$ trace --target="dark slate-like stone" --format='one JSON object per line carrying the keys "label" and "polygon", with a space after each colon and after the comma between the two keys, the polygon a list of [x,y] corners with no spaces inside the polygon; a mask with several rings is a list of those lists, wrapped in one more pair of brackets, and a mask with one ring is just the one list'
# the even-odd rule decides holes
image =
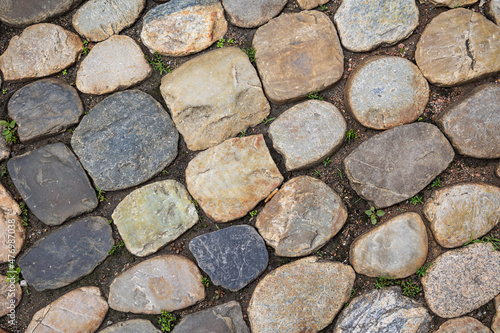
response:
{"label": "dark slate-like stone", "polygon": [[75,88],[72,87],[61,80],[51,78],[34,82],[25,86],[14,93],[8,104],[8,116],[17,122],[19,138],[23,142],[27,142],[64,132],[68,128],[77,123],[84,110],[83,105]]}
{"label": "dark slate-like stone", "polygon": [[69,148],[61,143],[55,143],[40,148],[9,160],[7,164],[8,171],[19,193],[31,211],[44,223],[50,225],[58,225],[70,218],[94,210],[98,204],[95,192],[90,183],[88,178],[79,162]]}
{"label": "dark slate-like stone", "polygon": [[0,21],[8,25],[16,27],[25,27],[32,24],[41,22],[45,20],[59,16],[77,6],[83,0],[2,0],[0,3]]}
{"label": "dark slate-like stone", "polygon": [[98,104],[85,116],[75,130],[71,140],[72,147],[97,187],[102,190],[109,191],[119,190],[140,184],[148,180],[157,174],[174,160],[177,155],[178,133],[171,119],[161,105],[149,95],[137,90],[129,90],[122,92],[115,93]]}
{"label": "dark slate-like stone", "polygon": [[28,283],[38,291],[50,289],[56,289],[68,285],[86,275],[90,274],[107,256],[114,243],[112,235],[112,230],[106,218],[100,217],[86,217],[59,229],[40,240],[27,250],[23,256],[18,261],[24,277]]}
{"label": "dark slate-like stone", "polygon": [[231,23],[236,26],[246,28],[252,28],[257,27],[267,22],[272,18],[280,13],[288,1],[286,0],[222,0],[222,3]]}
{"label": "dark slate-like stone", "polygon": [[267,265],[268,261],[268,255],[264,241],[253,227],[246,225],[240,225],[201,235],[193,239],[189,244],[189,248],[197,261],[199,267],[209,275],[214,285],[221,286],[232,291],[238,291],[247,285],[263,272]]}

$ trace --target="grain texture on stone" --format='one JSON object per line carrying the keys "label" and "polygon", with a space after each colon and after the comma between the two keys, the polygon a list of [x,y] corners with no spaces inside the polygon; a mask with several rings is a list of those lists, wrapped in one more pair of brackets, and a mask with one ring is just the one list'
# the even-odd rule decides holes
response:
{"label": "grain texture on stone", "polygon": [[0,263],[7,262],[11,258],[16,256],[22,249],[25,243],[26,231],[22,223],[22,218],[21,216],[22,212],[17,202],[13,199],[12,195],[8,192],[2,184],[0,184]]}

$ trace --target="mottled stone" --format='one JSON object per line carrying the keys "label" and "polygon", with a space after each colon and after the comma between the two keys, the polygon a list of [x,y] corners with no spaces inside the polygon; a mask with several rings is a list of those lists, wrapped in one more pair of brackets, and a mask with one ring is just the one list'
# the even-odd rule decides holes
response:
{"label": "mottled stone", "polygon": [[496,312],[493,318],[492,323],[491,330],[492,328],[493,333],[500,333],[500,294],[495,297],[494,301]]}
{"label": "mottled stone", "polygon": [[341,79],[343,71],[343,53],[335,27],[328,16],[318,11],[305,11],[298,13],[288,13],[279,16],[258,29],[255,34],[252,43],[255,53],[257,67],[267,96],[274,103],[284,103],[306,97],[308,93],[325,89]]}
{"label": "mottled stone", "polygon": [[340,333],[391,332],[420,333],[425,333],[429,332],[431,320],[432,319],[425,307],[410,298],[403,296],[399,287],[391,287],[378,290],[376,289],[355,298],[350,302],[348,307],[343,310],[339,316],[333,332]]}
{"label": "mottled stone", "polygon": [[342,45],[347,49],[354,52],[363,52],[370,51],[380,46],[390,46],[410,36],[417,26],[419,18],[419,12],[414,0],[344,0],[341,5],[335,13],[334,20],[337,26]]}
{"label": "mottled stone", "polygon": [[395,278],[404,278],[414,274],[425,262],[428,250],[428,241],[426,228],[420,216],[416,213],[406,213],[397,216],[385,223],[379,225],[363,235],[359,237],[351,244],[349,256],[351,264],[357,273],[373,277],[385,276]]}
{"label": "mottled stone", "polygon": [[61,143],[47,145],[19,156],[10,159],[7,164],[9,174],[17,190],[33,214],[44,223],[50,225],[59,225],[70,218],[94,210],[98,205],[96,194],[89,181],[85,172],[75,156],[68,147]]}
{"label": "mottled stone", "polygon": [[17,307],[21,300],[22,296],[22,290],[18,283],[11,283],[7,276],[0,275],[0,317],[2,317],[9,313],[9,312],[15,314],[15,307]]}
{"label": "mottled stone", "polygon": [[498,59],[500,55],[500,28],[482,15],[463,8],[459,8],[446,11],[435,17],[425,28],[416,47],[415,59],[418,66],[428,81],[437,86],[449,87],[459,85],[494,74],[500,71],[500,63]]}
{"label": "mottled stone", "polygon": [[213,332],[218,333],[251,333],[243,319],[240,303],[231,300],[230,302],[188,315],[181,320],[175,327],[172,332],[173,333]]}
{"label": "mottled stone", "polygon": [[0,20],[7,25],[18,27],[24,27],[50,19],[62,15],[82,2],[82,0],[4,0],[0,2]]}
{"label": "mottled stone", "polygon": [[100,217],[85,217],[54,231],[31,246],[18,260],[23,276],[28,282],[33,287],[38,291],[63,287],[91,273],[99,264],[105,260],[114,243],[112,235],[112,230],[106,218]]}
{"label": "mottled stone", "polygon": [[470,312],[489,302],[500,293],[500,251],[495,251],[492,244],[475,243],[456,250],[447,251],[433,261],[433,265],[427,270],[427,274],[422,279],[422,284],[426,301],[431,311],[443,318],[454,318]]}
{"label": "mottled stone", "polygon": [[227,23],[224,17],[224,11],[219,0],[170,0],[169,2],[155,7],[147,12],[143,20],[143,25],[141,33],[141,39],[144,44],[150,51],[169,56],[183,56],[204,50],[223,37],[227,31]]}
{"label": "mottled stone", "polygon": [[338,262],[320,261],[315,257],[308,257],[280,267],[271,272],[262,279],[254,290],[248,309],[248,314],[253,333],[284,333],[317,332],[329,325],[340,310],[345,302],[349,300],[355,277],[355,274],[351,267]]}
{"label": "mottled stone", "polygon": [[251,64],[246,54],[238,48],[228,47],[209,52],[188,61],[163,78],[160,89],[163,97],[170,110],[173,120],[187,145],[189,150],[202,150],[220,143],[229,138],[235,136],[249,127],[260,124],[265,117],[269,115],[270,107],[268,102],[264,95],[261,84],[255,69]]}
{"label": "mottled stone", "polygon": [[363,126],[380,130],[387,129],[415,121],[423,113],[429,99],[429,85],[416,65],[404,58],[392,56],[375,56],[368,59],[356,67],[347,80],[345,90],[346,103],[349,110],[353,115]]}
{"label": "mottled stone", "polygon": [[287,181],[267,204],[257,218],[256,227],[268,245],[274,248],[277,256],[297,257],[309,254],[317,250],[328,242],[343,226],[347,218],[347,211],[341,199],[328,185],[317,179],[307,176],[300,176]]}
{"label": "mottled stone", "polygon": [[195,237],[189,244],[189,248],[196,260],[199,267],[208,274],[213,284],[217,286],[221,286],[234,292],[240,290],[251,282],[261,274],[267,266],[268,260],[268,255],[264,240],[262,238],[252,226],[244,225],[240,225],[227,228]]}
{"label": "mottled stone", "polygon": [[17,202],[12,197],[2,184],[0,184],[0,263],[6,262],[13,256],[15,257],[21,250],[25,242],[26,232],[22,224],[21,210]]}
{"label": "mottled stone", "polygon": [[124,29],[131,26],[139,17],[146,4],[146,0],[90,0],[83,4],[76,12],[73,16],[72,23],[76,31],[82,36],[88,40],[96,42],[102,41],[113,35],[118,34]]}
{"label": "mottled stone", "polygon": [[445,137],[436,126],[426,123],[414,123],[397,127],[376,135],[359,145],[344,161],[345,172],[350,182],[351,187],[363,198],[379,208],[388,207],[412,197],[419,192],[426,186],[438,175],[445,170],[454,157],[454,152],[452,147]]}
{"label": "mottled stone", "polygon": [[27,85],[15,92],[9,101],[8,106],[8,113],[10,118],[16,121],[18,127],[17,132],[21,141],[25,143],[64,132],[68,128],[79,122],[80,116],[84,113],[84,108],[76,89],[61,80],[51,78],[37,81]]}
{"label": "mottled stone", "polygon": [[112,218],[128,250],[133,254],[142,257],[155,252],[166,244],[174,240],[198,222],[198,214],[190,196],[184,186],[175,180],[166,180],[144,186],[127,195],[118,205],[112,214]]}
{"label": "mottled stone", "polygon": [[149,95],[138,90],[129,90],[116,93],[105,99],[91,109],[89,114],[85,116],[75,130],[71,140],[72,147],[97,187],[105,191],[119,190],[137,185],[148,180],[157,174],[173,161],[177,155],[178,133],[173,123],[161,104]]}
{"label": "mottled stone", "polygon": [[204,211],[210,218],[218,222],[227,222],[244,216],[266,197],[283,181],[283,177],[273,161],[262,135],[230,139],[218,145],[200,153],[190,161],[186,169],[186,182],[188,190]]}
{"label": "mottled stone", "polygon": [[254,28],[266,23],[281,12],[281,11],[287,3],[287,0],[221,0],[225,10],[231,23],[236,26],[246,28]]}
{"label": "mottled stone", "polygon": [[479,321],[473,318],[469,317],[462,317],[460,318],[452,319],[447,321],[440,326],[436,333],[491,333],[491,330],[485,326]]}
{"label": "mottled stone", "polygon": [[108,327],[98,332],[100,333],[161,333],[161,331],[154,326],[150,321],[142,319],[131,319],[133,320],[124,321]]}
{"label": "mottled stone", "polygon": [[[6,141],[5,137],[1,135],[0,140],[0,161],[2,161],[10,157],[10,151],[11,150],[9,145]],[[4,128],[5,127],[0,127],[3,133]]]}
{"label": "mottled stone", "polygon": [[43,77],[59,72],[75,63],[77,60],[83,47],[83,43],[77,35],[64,29],[57,25],[44,23],[31,26],[25,29],[20,36],[15,36],[10,40],[8,48],[0,57],[0,70],[2,71],[5,81],[18,81]]}
{"label": "mottled stone", "polygon": [[450,140],[457,151],[461,154],[477,158],[500,158],[500,86],[493,84],[487,84],[478,87],[442,112],[437,120],[438,124]]}
{"label": "mottled stone", "polygon": [[301,9],[306,10],[312,9],[325,4],[330,1],[328,0],[297,0],[298,3]]}
{"label": "mottled stone", "polygon": [[281,114],[269,127],[269,135],[272,140],[274,148],[285,158],[285,166],[288,171],[307,168],[320,163],[326,158],[332,155],[340,148],[344,141],[347,125],[345,120],[341,113],[333,104],[323,101],[309,100],[296,105]]}
{"label": "mottled stone", "polygon": [[28,333],[49,332],[47,333],[58,332],[87,333],[97,331],[108,310],[108,305],[105,299],[101,295],[99,288],[95,287],[82,287],[65,294],[44,308],[35,313],[26,331]]}
{"label": "mottled stone", "polygon": [[[500,24],[500,0],[490,0],[487,5],[486,10],[487,15],[498,25]],[[498,332],[493,332],[496,333]]]}
{"label": "mottled stone", "polygon": [[421,4],[432,5],[430,6],[439,7],[446,6],[450,8],[454,8],[471,5],[477,2],[479,0],[419,0]]}

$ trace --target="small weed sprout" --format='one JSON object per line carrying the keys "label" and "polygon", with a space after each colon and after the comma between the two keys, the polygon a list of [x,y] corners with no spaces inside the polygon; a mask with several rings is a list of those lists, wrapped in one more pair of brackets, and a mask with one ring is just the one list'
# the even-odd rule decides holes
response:
{"label": "small weed sprout", "polygon": [[205,285],[205,286],[207,289],[210,285],[209,279],[206,277],[202,277],[202,284]]}
{"label": "small weed sprout", "polygon": [[392,286],[394,282],[392,278],[390,277],[379,276],[375,282],[375,285],[376,289],[381,289],[388,286]]}
{"label": "small weed sprout", "polygon": [[152,58],[149,58],[146,54],[145,56],[146,60],[153,66],[153,69],[159,71],[161,76],[164,73],[169,73],[172,71],[169,66],[164,63],[162,58],[161,55],[156,52],[155,51]]}
{"label": "small weed sprout", "polygon": [[464,245],[466,246],[477,243],[485,243],[483,244],[489,243],[493,245],[494,249],[495,250],[500,249],[500,239],[495,238],[495,237],[490,235],[480,238],[474,240],[474,237],[472,233],[470,240],[466,243]]}
{"label": "small weed sprout", "polygon": [[413,197],[409,199],[410,203],[414,205],[421,204],[423,203],[422,199],[424,199],[420,196],[417,195],[413,196]]}
{"label": "small weed sprout", "polygon": [[2,94],[4,95],[8,93],[8,89],[2,89]]}
{"label": "small weed sprout", "polygon": [[323,161],[324,168],[325,167],[329,164],[331,163],[331,161],[329,157],[327,158]]}
{"label": "small weed sprout", "polygon": [[5,128],[2,133],[2,134],[5,138],[6,142],[10,143],[14,143],[17,142],[17,137],[16,139],[15,132],[16,124],[15,120],[10,120],[12,121],[6,120],[0,120],[0,125],[4,127]]}
{"label": "small weed sprout", "polygon": [[215,295],[216,300],[220,299],[220,298],[224,297],[225,293],[223,290],[216,290],[215,293],[216,297]]}
{"label": "small weed sprout", "polygon": [[162,332],[171,332],[172,329],[175,321],[177,320],[177,317],[164,310],[162,310],[160,317],[158,321],[159,324]]}
{"label": "small weed sprout", "polygon": [[437,178],[432,182],[431,187],[441,187],[441,185],[439,177]]}
{"label": "small weed sprout", "polygon": [[327,9],[326,5],[320,5],[321,12],[322,11],[326,11]]}
{"label": "small weed sprout", "polygon": [[109,225],[111,225],[113,221],[111,218],[108,222]]}
{"label": "small weed sprout", "polygon": [[21,210],[22,222],[23,226],[25,226],[25,227],[29,225],[28,216],[28,209],[26,208],[26,204],[24,202],[18,203]]}
{"label": "small weed sprout", "polygon": [[416,295],[421,292],[421,288],[414,282],[409,279],[401,280],[396,280],[390,277],[378,277],[375,283],[376,289],[380,289],[386,287],[396,285],[400,286],[404,295],[408,297],[414,297],[418,296]]}
{"label": "small weed sprout", "polygon": [[251,217],[255,217],[258,213],[258,210],[252,210],[254,211],[250,211],[249,214]]}
{"label": "small weed sprout", "polygon": [[108,253],[111,255],[115,254],[117,251],[124,247],[124,245],[125,245],[123,240],[118,240],[109,251]]}
{"label": "small weed sprout", "polygon": [[319,95],[318,91],[313,91],[313,92],[308,94],[307,96],[309,99],[313,99],[323,101],[324,99],[323,97]]}
{"label": "small weed sprout", "polygon": [[420,117],[416,120],[419,122],[421,122],[423,119],[423,117]]}
{"label": "small weed sprout", "polygon": [[371,209],[365,211],[365,214],[369,217],[370,217],[371,222],[374,226],[377,222],[377,217],[382,217],[385,213],[385,212],[381,210],[377,210],[377,212],[373,206],[369,208]]}
{"label": "small weed sprout", "polygon": [[102,190],[96,186],[96,190],[98,194],[97,197],[99,202],[107,201],[106,200],[106,199],[104,195],[106,192]]}
{"label": "small weed sprout", "polygon": [[416,275],[420,277],[426,276],[424,275],[426,274],[428,269],[432,264],[432,262],[426,265],[424,265],[418,269],[417,268]]}
{"label": "small weed sprout", "polygon": [[248,56],[251,63],[255,63],[255,54],[256,52],[254,48],[252,47],[248,49],[242,49],[247,55]]}
{"label": "small weed sprout", "polygon": [[267,124],[271,122],[277,118],[269,118],[269,120],[266,116],[262,122],[263,124]]}
{"label": "small weed sprout", "polygon": [[15,267],[15,265],[11,263],[10,265],[9,263],[9,269],[7,272],[6,282],[10,282],[9,283],[13,280],[14,283],[19,283],[20,279],[21,268],[19,267]]}
{"label": "small weed sprout", "polygon": [[84,40],[83,43],[84,46],[82,50],[82,54],[84,55],[88,54],[90,50],[88,46],[89,41],[88,40]]}
{"label": "small weed sprout", "polygon": [[68,74],[67,69],[65,69],[62,71],[62,75],[67,75]]}
{"label": "small weed sprout", "polygon": [[322,174],[319,170],[315,170],[313,176],[317,176],[320,177],[322,176]]}
{"label": "small weed sprout", "polygon": [[341,169],[337,168],[338,173],[337,171],[337,173],[341,180],[343,179],[343,177]]}
{"label": "small weed sprout", "polygon": [[345,142],[346,140],[349,144],[350,142],[350,141],[358,138],[358,134],[355,132],[353,132],[355,131],[351,129],[346,132]]}
{"label": "small weed sprout", "polygon": [[169,171],[167,170],[162,170],[161,174],[164,175],[168,175]]}
{"label": "small weed sprout", "polygon": [[5,165],[1,165],[0,168],[0,176],[3,177],[7,174],[7,169]]}
{"label": "small weed sprout", "polygon": [[224,38],[221,38],[221,39],[217,41],[216,46],[218,48],[223,48],[226,41]]}
{"label": "small weed sprout", "polygon": [[242,137],[248,136],[247,135],[246,130],[243,130],[242,132],[241,130],[239,136]]}

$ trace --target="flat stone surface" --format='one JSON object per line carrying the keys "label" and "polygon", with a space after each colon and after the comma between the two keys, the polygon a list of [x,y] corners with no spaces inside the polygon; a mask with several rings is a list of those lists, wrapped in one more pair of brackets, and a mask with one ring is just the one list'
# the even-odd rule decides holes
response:
{"label": "flat stone surface", "polygon": [[224,12],[220,0],[170,0],[169,2],[155,7],[147,12],[143,19],[143,24],[141,34],[141,39],[144,44],[152,53],[157,52],[162,55],[173,56],[183,56],[204,50],[223,37],[227,31],[227,23],[224,16]]}
{"label": "flat stone surface", "polygon": [[127,321],[121,322],[111,326],[107,327],[104,329],[99,331],[99,333],[158,333],[162,332],[154,326],[150,321],[142,319],[133,319]]}
{"label": "flat stone surface", "polygon": [[249,127],[260,124],[264,118],[268,116],[270,111],[270,106],[264,95],[260,81],[256,71],[243,51],[234,47],[227,47],[209,52],[190,60],[177,68],[171,73],[163,77],[160,89],[163,97],[171,113],[173,120],[187,145],[189,150],[202,150],[220,143],[229,138],[235,136]]}
{"label": "flat stone surface", "polygon": [[343,144],[347,127],[346,121],[340,112],[333,104],[323,101],[309,100],[296,105],[282,113],[270,126],[268,131],[273,143],[274,148],[285,158],[285,166],[288,171],[307,168],[320,163],[328,157],[334,154]]}
{"label": "flat stone surface", "polygon": [[[9,313],[13,309],[20,303],[22,296],[22,290],[18,283],[11,284],[10,280],[7,280],[8,276],[0,275],[0,317],[2,317]],[[14,307],[11,306],[14,305]]]}
{"label": "flat stone surface", "polygon": [[353,299],[345,309],[341,312],[339,316],[333,332],[338,333],[393,332],[418,333],[427,333],[430,329],[430,324],[432,319],[425,307],[411,298],[403,296],[399,287],[389,287],[391,288],[375,289]]}
{"label": "flat stone surface", "polygon": [[492,244],[475,243],[459,249],[446,252],[434,260],[432,266],[427,270],[427,274],[422,279],[422,284],[426,301],[431,311],[443,318],[451,318],[458,317],[478,308],[487,303],[500,293],[500,251],[495,251]]}
{"label": "flat stone surface", "polygon": [[476,3],[478,0],[419,0],[419,3],[433,6],[438,7],[446,6],[450,8],[455,8],[459,7],[466,6]]}
{"label": "flat stone surface", "polygon": [[265,143],[263,136],[260,134],[246,137],[229,139],[218,145],[200,153],[190,161],[186,169],[186,182],[188,190],[204,211],[210,218],[218,222],[228,222],[244,216],[283,182],[283,178],[273,160]]}
{"label": "flat stone surface", "polygon": [[429,96],[429,87],[427,82],[416,65],[404,58],[393,56],[376,56],[369,58],[354,69],[347,80],[345,90],[345,96],[347,107],[356,120],[366,127],[382,130],[413,122],[424,112]]}
{"label": "flat stone surface", "polygon": [[461,154],[477,158],[500,158],[500,120],[500,86],[493,84],[486,84],[478,87],[443,111],[437,120],[437,123],[450,140],[457,151]]}
{"label": "flat stone surface", "polygon": [[500,24],[500,0],[493,0],[489,1],[486,7],[486,12],[489,17],[498,25]]}
{"label": "flat stone surface", "polygon": [[243,319],[241,307],[239,303],[231,300],[230,302],[201,311],[187,315],[177,324],[175,326],[172,332],[173,333],[213,332],[218,333],[251,333]]}
{"label": "flat stone surface", "polygon": [[437,86],[449,87],[463,84],[500,72],[500,63],[498,59],[500,55],[500,28],[482,15],[462,8],[445,11],[434,18],[425,28],[416,47],[415,59],[418,66],[428,81]]}
{"label": "flat stone surface", "polygon": [[317,179],[307,176],[301,176],[292,179],[285,183],[282,187],[265,206],[258,216],[256,222],[256,227],[268,245],[274,248],[277,256],[298,257],[313,253],[328,242],[331,238],[337,234],[343,226],[347,218],[347,210],[341,199],[328,185]]}
{"label": "flat stone surface", "polygon": [[459,318],[453,319],[447,321],[440,326],[436,333],[472,333],[470,332],[479,333],[491,333],[491,330],[485,326],[479,321],[473,318],[469,317],[463,317]]}
{"label": "flat stone surface", "polygon": [[105,299],[101,295],[99,288],[95,287],[82,287],[65,294],[44,308],[35,313],[25,333],[52,332],[62,332],[83,333],[94,332],[98,329],[108,310],[108,305]]}
{"label": "flat stone surface", "polygon": [[106,39],[113,35],[118,34],[124,29],[131,26],[139,17],[146,4],[146,0],[91,0],[84,3],[76,12],[73,16],[72,21],[73,26],[78,33],[85,38],[90,41],[98,42]]}
{"label": "flat stone surface", "polygon": [[152,70],[145,58],[140,47],[131,37],[119,35],[115,35],[102,42],[95,45],[90,52],[81,63],[77,73],[76,86],[79,91],[88,94],[100,95],[110,93],[118,90],[122,90],[141,82],[152,74]]}
{"label": "flat stone surface", "polygon": [[83,43],[77,35],[54,24],[48,24],[44,23],[34,25],[27,28],[22,32],[20,36],[15,36],[10,40],[8,48],[0,57],[0,67],[5,81],[20,81],[30,79],[43,77],[60,72],[62,70],[74,64],[78,58],[83,47]]}
{"label": "flat stone surface", "polygon": [[24,277],[32,287],[39,291],[50,289],[56,289],[68,285],[89,274],[101,263],[105,260],[114,243],[111,229],[106,218],[94,216],[82,218],[51,233],[37,242],[24,252],[18,261]]}
{"label": "flat stone surface", "polygon": [[82,0],[31,0],[5,0],[0,2],[0,20],[7,25],[18,27],[25,27],[52,18],[62,15],[82,2]]}
{"label": "flat stone surface", "polygon": [[93,210],[98,206],[96,194],[89,181],[85,172],[76,157],[66,145],[60,143],[46,145],[22,155],[10,159],[7,164],[9,174],[17,190],[33,214],[44,223],[48,225],[59,225],[68,219]]}
{"label": "flat stone surface", "polygon": [[287,3],[287,0],[221,0],[225,11],[231,23],[236,26],[246,28],[254,28],[268,22],[272,18],[278,15]]}
{"label": "flat stone surface", "polygon": [[491,330],[492,328],[493,333],[500,333],[500,294],[495,297],[494,301],[496,312],[493,318],[492,323]]}
{"label": "flat stone surface", "polygon": [[1,183],[0,186],[0,263],[5,263],[13,256],[15,257],[22,249],[25,242],[26,232],[24,227],[22,224],[21,210],[18,204]]}
{"label": "flat stone surface", "polygon": [[435,190],[432,195],[425,203],[423,212],[428,220],[435,239],[440,245],[446,248],[454,248],[462,245],[473,239],[478,239],[486,234],[500,222],[500,188],[492,185],[484,184],[467,183],[456,185]]}
{"label": "flat stone surface", "polygon": [[352,188],[364,199],[371,202],[378,208],[388,207],[412,197],[419,192],[426,186],[438,175],[447,168],[454,157],[454,152],[452,147],[445,137],[436,126],[426,123],[416,123],[403,125],[376,135],[359,145],[344,161],[344,168]]}
{"label": "flat stone surface", "polygon": [[355,278],[355,274],[352,268],[339,262],[325,261],[318,261],[318,257],[307,257],[282,266],[266,275],[259,283],[254,291],[247,310],[253,333],[284,333],[317,332],[329,325],[340,310],[345,302],[349,300]]}
{"label": "flat stone surface", "polygon": [[201,282],[202,277],[197,266],[190,260],[182,256],[172,255],[162,255],[151,258],[136,265],[121,274],[111,282],[108,302],[112,309],[123,312],[151,314],[160,314],[162,310],[169,312],[182,309],[191,306],[205,298],[205,289]]}
{"label": "flat stone surface", "polygon": [[217,286],[221,286],[234,292],[240,290],[256,278],[264,271],[267,266],[268,260],[268,255],[264,240],[251,225],[238,225],[198,236],[192,239],[189,244],[189,249],[194,256],[199,267],[208,274],[213,284]]}
{"label": "flat stone surface", "polygon": [[166,180],[144,186],[132,192],[123,199],[114,210],[112,218],[128,250],[133,254],[142,257],[155,252],[166,244],[174,240],[198,222],[198,215],[190,195],[182,184],[174,180]]}
{"label": "flat stone surface", "polygon": [[84,116],[79,125],[75,130],[71,139],[71,146],[80,159],[82,164],[98,188],[105,191],[119,190],[137,185],[148,180],[157,174],[173,161],[177,155],[178,133],[173,123],[161,104],[149,95],[138,90],[127,90],[127,91],[115,93],[102,101],[91,109],[88,115]]}
{"label": "flat stone surface", "polygon": [[305,11],[298,13],[288,13],[279,16],[258,29],[255,33],[252,43],[255,53],[256,63],[267,97],[274,103],[280,104],[306,97],[308,93],[325,89],[341,79],[343,72],[343,53],[335,27],[328,16],[318,11]]}
{"label": "flat stone surface", "polygon": [[306,10],[312,9],[324,4],[325,4],[330,1],[328,0],[297,0],[298,3],[301,9]]}
{"label": "flat stone surface", "polygon": [[50,78],[37,81],[29,84],[16,91],[9,100],[8,107],[8,113],[10,118],[16,121],[18,127],[17,132],[21,141],[25,143],[64,132],[68,128],[79,122],[80,117],[84,111],[84,107],[76,89],[61,80]]}
{"label": "flat stone surface", "polygon": [[419,12],[414,0],[373,0],[369,1],[359,0],[344,0],[336,12],[334,18],[342,44],[347,49],[354,52],[364,52],[372,50],[380,46],[390,46],[410,36],[417,26],[419,18]]}

